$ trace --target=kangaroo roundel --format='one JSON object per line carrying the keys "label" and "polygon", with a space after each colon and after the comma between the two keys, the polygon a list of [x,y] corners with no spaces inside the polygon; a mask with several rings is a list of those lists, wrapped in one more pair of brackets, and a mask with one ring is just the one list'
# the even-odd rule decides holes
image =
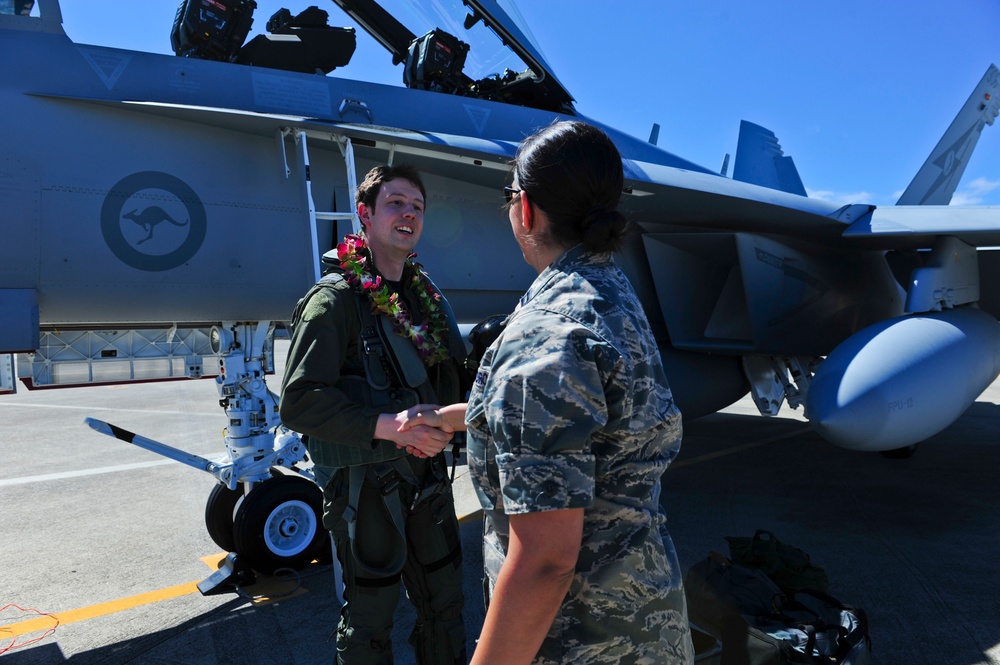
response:
{"label": "kangaroo roundel", "polygon": [[204,205],[192,188],[178,178],[162,172],[149,171],[131,174],[117,183],[108,194],[102,206],[101,226],[104,239],[114,255],[131,267],[147,271],[161,271],[176,268],[192,258],[200,248],[205,238],[207,225]]}

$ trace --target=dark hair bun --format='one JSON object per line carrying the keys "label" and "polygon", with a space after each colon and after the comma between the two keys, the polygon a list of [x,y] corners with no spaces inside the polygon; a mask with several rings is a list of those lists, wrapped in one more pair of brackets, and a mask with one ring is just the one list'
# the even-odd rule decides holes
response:
{"label": "dark hair bun", "polygon": [[525,140],[520,147],[514,166],[514,173],[520,188],[528,193],[532,202],[546,213],[549,223],[549,243],[566,248],[582,243],[589,252],[610,252],[619,249],[627,232],[628,222],[616,208],[622,195],[624,177],[620,154],[610,137],[599,128],[580,121],[563,121],[547,126]]}
{"label": "dark hair bun", "polygon": [[628,230],[628,221],[623,214],[616,210],[594,209],[583,219],[581,226],[582,234],[582,242],[587,250],[593,252],[613,252],[620,249]]}

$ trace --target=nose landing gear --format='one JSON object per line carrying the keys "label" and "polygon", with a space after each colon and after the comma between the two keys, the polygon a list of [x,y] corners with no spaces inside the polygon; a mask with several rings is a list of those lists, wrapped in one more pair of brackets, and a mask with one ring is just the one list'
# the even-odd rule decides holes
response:
{"label": "nose landing gear", "polygon": [[256,571],[269,575],[282,568],[300,569],[315,559],[327,559],[331,557],[325,550],[330,548],[329,538],[322,524],[322,493],[314,483],[302,477],[277,473],[271,478],[255,484],[244,497],[243,485],[231,490],[220,483],[213,489],[207,501],[205,517],[207,530],[213,541],[222,549],[236,553]]}

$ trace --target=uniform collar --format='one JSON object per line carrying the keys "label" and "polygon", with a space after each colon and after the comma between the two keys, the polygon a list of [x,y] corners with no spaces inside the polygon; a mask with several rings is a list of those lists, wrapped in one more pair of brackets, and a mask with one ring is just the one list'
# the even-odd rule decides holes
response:
{"label": "uniform collar", "polygon": [[607,265],[613,263],[610,252],[602,253],[587,252],[582,243],[571,248],[562,254],[539,274],[527,291],[520,299],[518,306],[522,306],[533,299],[537,294],[545,290],[550,282],[560,275],[571,272],[582,267]]}

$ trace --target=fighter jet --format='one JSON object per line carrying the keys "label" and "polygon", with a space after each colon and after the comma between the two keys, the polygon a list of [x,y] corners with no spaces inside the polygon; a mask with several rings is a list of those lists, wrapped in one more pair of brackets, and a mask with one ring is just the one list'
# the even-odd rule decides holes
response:
{"label": "fighter jet", "polygon": [[[298,435],[282,428],[265,376],[273,366],[273,335],[290,316],[295,302],[322,273],[322,255],[358,226],[352,206],[357,177],[378,163],[412,162],[425,175],[434,222],[426,227],[419,254],[465,324],[510,311],[535,276],[508,235],[502,193],[519,140],[558,119],[581,119],[603,128],[619,146],[627,179],[622,207],[639,230],[616,260],[631,278],[653,326],[675,398],[688,419],[712,413],[751,393],[762,415],[800,406],[817,431],[834,445],[900,455],[952,423],[1000,373],[1000,302],[995,291],[1000,209],[948,206],[982,130],[1000,112],[1000,71],[991,65],[896,206],[844,205],[807,197],[797,169],[768,129],[743,122],[731,178],[581,115],[525,26],[496,0],[408,4],[399,0],[333,0],[358,27],[330,28],[325,10],[279,11],[267,21],[267,32],[245,43],[255,5],[251,0],[184,0],[171,33],[174,56],[74,43],[64,32],[58,0],[38,0],[38,16],[0,15],[0,54],[9,66],[0,71],[0,106],[13,130],[0,137],[0,189],[7,254],[0,270],[0,389],[31,388],[214,375],[228,420],[225,457],[210,461],[93,419],[91,427],[214,474],[220,481],[205,516],[214,540],[228,550],[254,550],[258,570],[310,558],[320,546],[315,515],[293,515],[288,532],[268,534],[269,516],[301,499],[314,507],[318,498],[299,473],[275,476],[275,468],[293,469],[307,455]],[[404,74],[399,86],[369,82],[349,68],[359,28],[370,33]]]}

